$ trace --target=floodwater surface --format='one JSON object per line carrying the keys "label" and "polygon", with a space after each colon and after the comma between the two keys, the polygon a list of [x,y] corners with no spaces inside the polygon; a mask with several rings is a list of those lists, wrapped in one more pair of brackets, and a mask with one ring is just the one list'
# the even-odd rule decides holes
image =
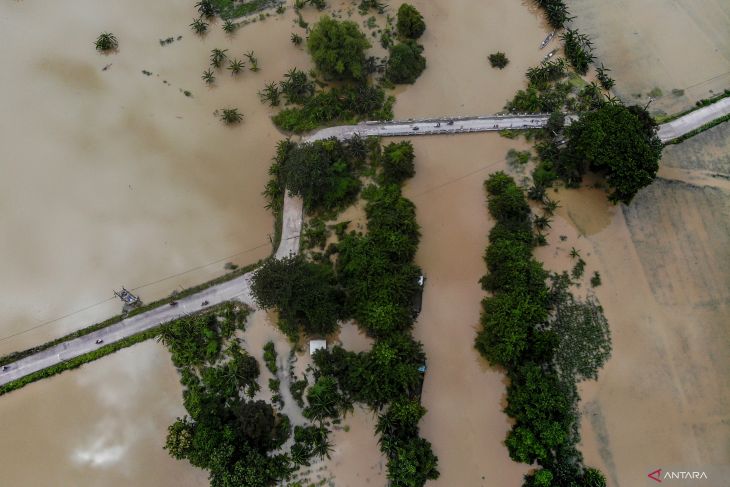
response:
{"label": "floodwater surface", "polygon": [[185,413],[181,397],[182,391],[177,374],[164,347],[154,341],[147,341],[116,353],[80,368],[25,387],[2,397],[0,405],[0,457],[2,461],[1,484],[8,486],[69,486],[98,487],[135,485],[141,487],[202,487],[208,485],[207,473],[184,462],[173,459],[163,448],[167,426]]}
{"label": "floodwater surface", "polygon": [[571,12],[576,17],[571,26],[592,37],[598,65],[603,64],[612,71],[608,74],[616,80],[615,92],[626,102],[646,104],[652,96],[651,111],[673,113],[691,107],[698,100],[730,88],[730,3],[725,0],[616,0],[608,2],[601,0],[568,1]]}
{"label": "floodwater surface", "polygon": [[[200,283],[222,273],[225,261],[247,264],[269,254],[273,221],[261,195],[277,139],[283,138],[268,118],[270,110],[259,102],[257,93],[267,81],[278,80],[291,66],[308,67],[307,55],[289,41],[292,19],[275,17],[243,27],[233,36],[224,35],[219,21],[210,25],[211,33],[200,39],[188,26],[195,14],[192,2],[134,0],[127,2],[102,3],[85,0],[65,2],[4,2],[0,7],[0,25],[4,40],[0,48],[5,67],[0,74],[2,112],[0,123],[3,144],[2,177],[0,184],[0,252],[4,257],[0,266],[0,353],[21,349],[117,313],[121,306],[111,298],[113,289],[124,285],[137,290],[145,302],[162,297],[179,287]],[[262,71],[243,73],[236,79],[222,69],[214,86],[209,88],[200,79],[212,48],[228,49],[228,56],[242,59],[245,52],[254,50]],[[112,31],[119,40],[119,52],[101,56],[94,49],[93,42],[101,31]],[[240,126],[227,128],[213,114],[217,109],[236,106],[246,117]],[[72,315],[12,339],[7,337],[67,315]],[[158,40],[183,37],[163,47]]]}

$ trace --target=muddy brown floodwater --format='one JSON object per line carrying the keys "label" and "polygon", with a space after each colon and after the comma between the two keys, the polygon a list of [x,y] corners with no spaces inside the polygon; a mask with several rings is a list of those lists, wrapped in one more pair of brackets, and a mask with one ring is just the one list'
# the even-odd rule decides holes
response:
{"label": "muddy brown floodwater", "polygon": [[730,35],[727,30],[730,23],[730,3],[725,0],[615,0],[610,2],[599,0],[571,1],[567,2],[575,19],[572,26],[589,35],[594,42],[598,66],[602,63],[611,70],[610,75],[617,80],[615,91],[626,102],[646,104],[651,95],[654,99],[649,109],[655,112],[673,113],[693,106],[695,101],[730,88]]}
{"label": "muddy brown floodwater", "polygon": [[[245,265],[269,254],[273,220],[261,196],[276,141],[283,137],[268,119],[269,110],[258,101],[257,92],[268,81],[278,80],[292,66],[308,69],[308,55],[290,44],[293,14],[247,25],[230,38],[216,21],[205,38],[196,37],[187,26],[196,15],[192,1],[149,1],[101,2],[72,0],[65,2],[4,2],[0,5],[1,57],[0,129],[3,151],[0,185],[0,354],[33,345],[119,312],[119,301],[108,300],[114,287],[137,288],[146,302],[162,297],[179,287],[197,284],[222,273],[226,260]],[[166,426],[183,411],[180,386],[167,352],[150,342],[3,397],[0,405],[1,485],[207,486],[207,476],[184,462],[173,461],[162,449]],[[246,51],[255,50],[262,71],[243,73],[238,80],[221,70],[215,85],[208,89],[200,79],[212,48],[223,48],[241,60]],[[107,56],[96,53],[93,42],[101,31],[112,31],[120,41],[119,52]],[[212,112],[226,106],[237,106],[246,117],[240,127],[225,128]],[[73,315],[11,339],[4,338],[71,313]],[[162,47],[159,39],[183,37]],[[82,314],[73,312],[99,302]]]}

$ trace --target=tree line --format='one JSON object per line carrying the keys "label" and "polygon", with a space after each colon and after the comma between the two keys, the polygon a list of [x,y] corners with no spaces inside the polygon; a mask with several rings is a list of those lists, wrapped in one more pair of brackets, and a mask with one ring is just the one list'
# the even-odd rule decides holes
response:
{"label": "tree line", "polygon": [[[565,328],[551,326],[550,316],[560,295],[553,292],[546,283],[550,275],[532,255],[535,238],[533,234],[530,208],[524,195],[513,179],[500,171],[490,176],[485,183],[489,212],[496,222],[489,235],[489,245],[484,256],[488,272],[481,280],[482,288],[492,294],[482,301],[481,327],[475,342],[476,348],[491,365],[504,369],[509,379],[505,412],[511,417],[514,423],[505,440],[511,459],[528,464],[537,463],[540,467],[526,476],[523,486],[590,487],[605,486],[605,478],[597,469],[583,466],[581,453],[575,448],[579,441],[576,378],[573,372],[578,366],[566,371],[556,359],[556,351],[565,340]],[[603,363],[599,359],[594,365],[598,367]],[[590,340],[587,346],[595,346]]]}

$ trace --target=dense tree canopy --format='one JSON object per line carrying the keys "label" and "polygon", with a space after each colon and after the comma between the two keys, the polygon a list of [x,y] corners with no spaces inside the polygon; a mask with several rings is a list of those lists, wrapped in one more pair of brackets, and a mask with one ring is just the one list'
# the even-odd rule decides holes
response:
{"label": "dense tree canopy", "polygon": [[386,67],[386,75],[392,82],[400,84],[404,83],[413,84],[416,80],[426,68],[426,60],[422,55],[423,47],[414,41],[408,40],[408,41],[399,43],[390,48],[390,53]]}
{"label": "dense tree canopy", "polygon": [[319,70],[326,76],[333,79],[346,80],[363,80],[367,74],[365,64],[366,59],[365,52],[371,45],[355,23],[351,21],[339,21],[324,15],[313,27],[307,41],[308,48],[314,62]]}
{"label": "dense tree canopy", "polygon": [[415,175],[415,166],[414,162],[415,156],[413,146],[409,140],[397,143],[391,143],[384,147],[382,158],[382,177],[385,184],[400,184]]}
{"label": "dense tree canopy", "polygon": [[360,189],[361,184],[358,178],[358,171],[363,163],[362,157],[350,149],[353,145],[332,138],[290,148],[286,156],[279,164],[279,174],[289,192],[304,199],[305,208],[309,211],[340,209],[354,201]]}
{"label": "dense tree canopy", "polygon": [[265,309],[275,308],[279,311],[281,320],[286,332],[295,333],[300,327],[309,335],[327,335],[337,330],[337,321],[341,314],[341,298],[334,275],[330,266],[305,261],[301,255],[282,259],[270,259],[257,269],[252,280],[251,291],[258,305]]}
{"label": "dense tree canopy", "polygon": [[568,140],[566,149],[562,156],[559,170],[569,182],[577,183],[588,169],[604,175],[611,190],[610,198],[615,201],[629,202],[640,189],[650,184],[656,176],[658,165],[662,150],[662,144],[656,134],[656,127],[644,110],[639,107],[628,107],[614,103],[607,103],[598,109],[584,114],[565,130]]}
{"label": "dense tree canopy", "polygon": [[413,6],[404,2],[399,8],[397,12],[397,21],[396,26],[399,34],[404,37],[410,39],[417,39],[423,34],[426,28],[425,22],[420,12]]}

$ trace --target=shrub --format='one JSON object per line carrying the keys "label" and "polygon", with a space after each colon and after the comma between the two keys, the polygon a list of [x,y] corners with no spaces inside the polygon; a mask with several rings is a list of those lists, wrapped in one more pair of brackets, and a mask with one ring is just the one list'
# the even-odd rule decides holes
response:
{"label": "shrub", "polygon": [[422,15],[416,8],[409,4],[405,3],[399,7],[397,14],[397,20],[396,27],[400,35],[409,39],[416,39],[422,36],[426,28],[426,26]]}

